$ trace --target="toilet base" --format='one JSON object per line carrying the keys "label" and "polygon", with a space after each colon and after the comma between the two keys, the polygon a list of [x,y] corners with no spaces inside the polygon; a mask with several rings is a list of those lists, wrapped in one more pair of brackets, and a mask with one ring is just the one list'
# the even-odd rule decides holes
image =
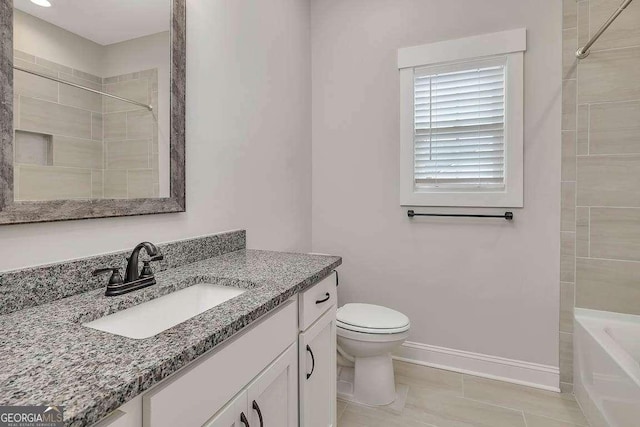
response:
{"label": "toilet base", "polygon": [[396,400],[396,389],[394,379],[393,363],[390,354],[386,354],[378,356],[355,358],[355,368],[343,367],[340,368],[340,374],[338,380],[338,392],[347,398],[345,399],[371,406],[377,406],[388,405]]}
{"label": "toilet base", "polygon": [[338,373],[337,395],[338,399],[346,402],[375,407],[383,407],[386,411],[397,414],[401,414],[405,406],[408,394],[409,387],[403,384],[398,384],[396,387],[396,393],[393,402],[387,405],[368,405],[365,403],[357,400],[353,393],[354,389],[354,385],[353,383],[355,371],[354,367],[340,366],[339,365],[337,375]]}
{"label": "toilet base", "polygon": [[367,405],[387,405],[393,402],[396,396],[392,359],[390,354],[386,354],[380,356],[356,358],[355,363],[355,372],[354,395],[357,400]]}

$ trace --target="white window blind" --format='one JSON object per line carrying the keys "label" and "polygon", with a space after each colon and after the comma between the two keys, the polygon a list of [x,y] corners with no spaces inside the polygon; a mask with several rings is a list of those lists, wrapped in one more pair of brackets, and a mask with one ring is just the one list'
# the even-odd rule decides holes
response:
{"label": "white window blind", "polygon": [[505,188],[505,89],[506,59],[495,59],[461,63],[453,65],[421,68],[414,69],[414,183],[416,190],[433,191],[443,190],[450,191],[479,190],[483,189],[492,190]]}

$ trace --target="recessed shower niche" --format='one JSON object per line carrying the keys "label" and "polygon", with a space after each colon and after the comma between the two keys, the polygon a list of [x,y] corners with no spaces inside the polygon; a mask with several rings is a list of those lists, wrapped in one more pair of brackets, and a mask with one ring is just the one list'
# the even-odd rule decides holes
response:
{"label": "recessed shower niche", "polygon": [[16,130],[15,135],[15,164],[22,164],[46,166],[53,166],[53,158],[52,135]]}

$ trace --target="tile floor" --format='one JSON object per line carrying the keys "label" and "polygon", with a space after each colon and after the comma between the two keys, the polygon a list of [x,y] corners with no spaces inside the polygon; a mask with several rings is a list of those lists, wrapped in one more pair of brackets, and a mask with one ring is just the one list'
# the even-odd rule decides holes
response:
{"label": "tile floor", "polygon": [[395,361],[396,383],[409,386],[407,403],[401,415],[397,415],[385,409],[374,408],[338,401],[338,427],[515,427],[575,427],[588,425],[572,394],[549,392],[517,385]]}

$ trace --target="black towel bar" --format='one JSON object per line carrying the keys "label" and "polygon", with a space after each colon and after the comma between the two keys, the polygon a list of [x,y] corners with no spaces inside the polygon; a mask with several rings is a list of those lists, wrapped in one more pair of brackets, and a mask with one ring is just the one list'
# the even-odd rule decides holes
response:
{"label": "black towel bar", "polygon": [[421,213],[417,213],[413,210],[408,210],[407,214],[410,219],[417,216],[436,217],[457,217],[480,218],[501,218],[510,221],[514,219],[514,215],[513,212],[506,212],[502,215],[493,215],[471,214],[435,214]]}

